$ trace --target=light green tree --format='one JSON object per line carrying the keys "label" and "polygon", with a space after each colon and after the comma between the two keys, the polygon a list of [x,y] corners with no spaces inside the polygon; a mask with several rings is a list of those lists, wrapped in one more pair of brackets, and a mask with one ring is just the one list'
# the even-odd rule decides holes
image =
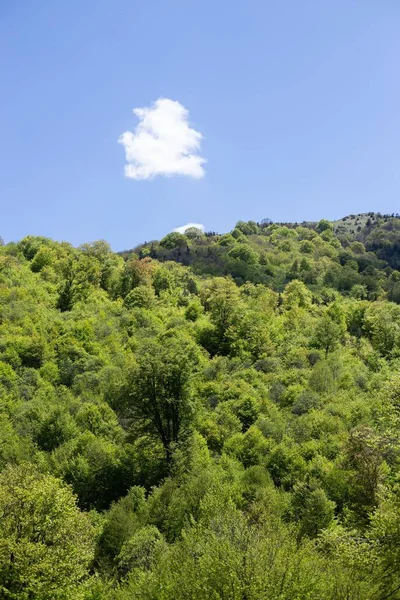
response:
{"label": "light green tree", "polygon": [[94,555],[94,530],[87,515],[80,512],[76,505],[76,501],[70,489],[59,480],[51,476],[38,473],[27,463],[17,467],[7,467],[0,476],[0,583],[1,597],[16,600],[72,600],[80,597],[79,587],[88,575],[88,568]]}

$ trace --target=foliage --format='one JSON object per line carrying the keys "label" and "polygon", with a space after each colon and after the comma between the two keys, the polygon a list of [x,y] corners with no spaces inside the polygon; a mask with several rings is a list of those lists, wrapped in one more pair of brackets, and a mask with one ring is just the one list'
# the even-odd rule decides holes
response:
{"label": "foliage", "polygon": [[240,222],[226,235],[190,230],[139,246],[134,252],[114,254],[104,240],[76,247],[33,236],[0,248],[0,597],[20,599],[162,600],[278,598],[282,599],[377,600],[399,597],[400,358],[399,217],[373,214],[349,216],[338,222],[301,223]]}
{"label": "foliage", "polygon": [[87,575],[87,569],[94,554],[94,531],[87,516],[79,512],[71,491],[58,479],[35,472],[29,465],[23,464],[17,467],[7,467],[0,476],[0,531],[1,535],[0,548],[0,584],[3,597],[19,599],[51,599],[78,598],[80,584]]}

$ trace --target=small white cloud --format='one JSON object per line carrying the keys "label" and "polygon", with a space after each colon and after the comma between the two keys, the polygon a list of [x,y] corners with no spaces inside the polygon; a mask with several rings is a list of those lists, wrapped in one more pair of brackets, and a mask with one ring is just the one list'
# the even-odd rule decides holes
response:
{"label": "small white cloud", "polygon": [[136,108],[132,111],[140,120],[133,133],[129,131],[123,132],[118,141],[124,146],[126,158],[125,173],[126,177],[141,180],[149,179],[158,175],[170,176],[177,175],[184,175],[195,178],[202,178],[205,172],[203,166],[206,160],[197,154],[203,135],[189,126],[187,109],[178,102],[165,98],[160,98],[150,107]]}
{"label": "small white cloud", "polygon": [[205,228],[203,224],[195,223],[187,223],[187,224],[176,228],[172,231],[177,232],[184,234],[188,228],[196,228],[204,232],[205,230]]}

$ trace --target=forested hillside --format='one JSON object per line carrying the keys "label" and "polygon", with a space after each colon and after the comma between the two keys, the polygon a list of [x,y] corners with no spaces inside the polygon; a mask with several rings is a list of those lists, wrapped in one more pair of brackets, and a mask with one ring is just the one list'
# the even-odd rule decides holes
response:
{"label": "forested hillside", "polygon": [[225,235],[190,229],[116,255],[104,241],[74,246],[32,236],[0,248],[0,600],[380,600],[400,598],[400,218],[372,213],[330,222],[287,224],[240,222]]}

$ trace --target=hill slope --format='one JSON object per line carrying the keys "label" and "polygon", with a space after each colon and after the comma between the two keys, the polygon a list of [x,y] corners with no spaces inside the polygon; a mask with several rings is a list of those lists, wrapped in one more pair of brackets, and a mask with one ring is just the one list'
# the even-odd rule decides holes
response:
{"label": "hill slope", "polygon": [[102,240],[77,248],[45,238],[31,237],[0,247],[0,586],[4,597],[19,599],[145,600],[258,600],[264,598],[323,600],[378,600],[398,597],[400,549],[400,274],[397,268],[400,219],[375,217],[371,222],[353,219],[348,231],[326,221],[303,225],[239,222],[230,234],[175,233],[118,256]]}
{"label": "hill slope", "polygon": [[327,287],[332,288],[345,295],[350,293],[353,286],[364,286],[363,296],[369,299],[375,299],[384,292],[395,302],[400,302],[400,288],[397,282],[397,274],[392,272],[400,268],[400,217],[367,213],[362,215],[350,216],[336,222],[304,223],[300,225],[291,223],[280,224],[247,222],[239,222],[232,232],[223,235],[211,233],[204,234],[198,230],[189,231],[186,236],[176,233],[168,234],[163,240],[143,244],[130,251],[122,253],[124,257],[135,255],[143,258],[147,256],[160,261],[174,261],[191,268],[196,274],[231,275],[237,283],[242,284],[246,281],[265,284],[280,292],[293,278],[301,280],[317,293]]}

